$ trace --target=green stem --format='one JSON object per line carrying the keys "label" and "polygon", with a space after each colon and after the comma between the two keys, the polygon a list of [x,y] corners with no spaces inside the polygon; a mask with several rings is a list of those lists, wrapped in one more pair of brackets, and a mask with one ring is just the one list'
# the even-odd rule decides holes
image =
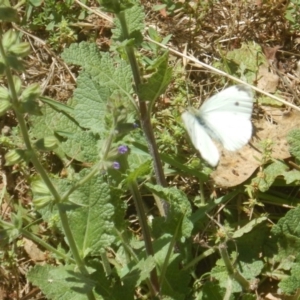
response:
{"label": "green stem", "polygon": [[[133,46],[126,46],[125,47],[128,58],[132,71],[135,84],[136,92],[138,96],[139,105],[140,113],[140,117],[142,128],[145,134],[150,154],[153,158],[155,176],[158,184],[165,187],[167,183],[164,175],[162,163],[159,156],[158,149],[154,135],[153,129],[150,118],[150,113],[147,107],[146,101],[142,101],[145,99],[140,99],[138,92],[139,88],[141,84],[141,78],[138,65],[134,51]],[[124,12],[123,11],[116,15],[120,22],[123,34],[125,40],[130,38],[128,30]],[[164,200],[160,199],[157,201],[157,206],[162,216],[166,216],[168,209],[168,204]]]}
{"label": "green stem", "polygon": [[[40,162],[36,153],[31,144],[25,120],[20,110],[20,106],[17,94],[15,88],[11,71],[9,67],[6,67],[6,73],[8,84],[10,90],[11,96],[11,100],[20,128],[23,139],[27,150],[30,154],[30,159],[35,168],[47,186],[54,198],[54,200],[57,205],[63,229],[67,240],[77,265],[79,269],[82,274],[87,275],[88,273],[83,260],[81,258],[71,230],[69,225],[67,216],[65,212],[59,204],[61,202],[61,198],[58,192],[51,181],[50,178]],[[0,52],[2,57],[5,61],[6,66],[10,66],[6,58],[6,54],[2,42],[2,29],[0,26]],[[95,299],[93,292],[92,291],[87,293],[88,298],[92,300]]]}
{"label": "green stem", "polygon": [[229,276],[230,277],[236,280],[241,286],[244,291],[249,291],[250,289],[250,285],[249,281],[247,281],[239,271],[235,268],[231,262],[227,251],[227,247],[225,243],[220,245],[219,250],[221,256],[223,260]]}
{"label": "green stem", "polygon": [[195,258],[187,264],[182,268],[182,271],[185,271],[193,267],[197,264],[202,260],[215,253],[216,249],[214,248],[210,248],[204,252],[200,255]]}
{"label": "green stem", "polygon": [[[141,196],[136,181],[133,181],[129,183],[129,188],[133,197],[139,220],[139,221],[142,231],[145,244],[147,256],[153,256],[154,258],[154,253],[152,245],[151,236],[144,209]],[[160,288],[159,287],[159,283],[156,271],[156,269],[153,269],[150,274],[150,276],[151,282],[155,291],[155,293],[151,296],[155,298],[155,294],[159,292]]]}
{"label": "green stem", "polygon": [[38,244],[50,252],[54,253],[58,256],[65,260],[67,262],[71,263],[75,263],[75,260],[71,258],[67,255],[66,254],[59,251],[47,243],[46,242],[30,232],[26,230],[21,228],[20,230],[19,228],[19,232],[28,239],[33,241],[37,244]]}
{"label": "green stem", "polygon": [[[118,235],[120,239],[121,240],[127,256],[131,256],[137,265],[139,263],[139,259],[138,257],[130,246],[128,242],[124,239],[123,235],[116,229],[115,228],[116,235]],[[149,288],[151,295],[155,295],[155,290],[154,290],[152,282],[147,277],[146,282]],[[128,265],[130,261],[131,260],[128,260]]]}

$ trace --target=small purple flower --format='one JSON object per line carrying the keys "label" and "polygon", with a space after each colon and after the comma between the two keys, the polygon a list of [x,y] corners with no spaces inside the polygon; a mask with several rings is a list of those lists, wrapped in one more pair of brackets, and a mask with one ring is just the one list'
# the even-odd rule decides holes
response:
{"label": "small purple flower", "polygon": [[139,128],[139,124],[137,123],[133,123],[133,127],[134,129]]}
{"label": "small purple flower", "polygon": [[117,170],[120,169],[120,165],[119,162],[115,162],[117,161],[113,162],[112,167]]}
{"label": "small purple flower", "polygon": [[118,153],[120,154],[124,154],[128,151],[128,147],[124,145],[122,145],[118,147]]}

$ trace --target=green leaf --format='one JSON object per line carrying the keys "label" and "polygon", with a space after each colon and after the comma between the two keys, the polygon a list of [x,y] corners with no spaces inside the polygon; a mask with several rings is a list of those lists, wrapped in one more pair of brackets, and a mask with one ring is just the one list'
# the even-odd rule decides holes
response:
{"label": "green leaf", "polygon": [[263,216],[252,220],[246,224],[246,225],[239,229],[235,231],[232,237],[233,239],[238,238],[244,235],[244,234],[249,232],[256,226],[267,220],[268,218]]}
{"label": "green leaf", "polygon": [[242,43],[242,46],[238,49],[226,52],[226,56],[224,58],[221,62],[215,62],[214,66],[223,70],[231,74],[235,74],[238,77],[248,82],[253,82],[256,78],[259,66],[264,62],[265,62],[265,58],[262,52],[260,45],[253,42],[247,43]]}
{"label": "green leaf", "polygon": [[296,169],[283,173],[284,179],[285,179],[287,184],[289,184],[296,183],[294,184],[299,185],[300,181],[300,172],[297,170]]}
{"label": "green leaf", "polygon": [[289,211],[288,211],[284,217],[280,219],[276,225],[274,225],[271,231],[273,237],[268,246],[271,251],[269,251],[268,255],[273,256],[273,260],[281,264],[276,268],[278,269],[287,270],[294,267],[294,260],[298,265],[300,258],[299,250],[300,246],[300,231],[299,227],[300,217],[300,207],[298,207]]}
{"label": "green leaf", "polygon": [[290,276],[287,278],[285,278],[279,282],[279,286],[282,290],[283,293],[290,295],[295,293],[300,287],[300,263],[298,262],[299,263],[294,263],[292,268],[291,271],[291,276]]}
{"label": "green leaf", "polygon": [[[108,184],[103,182],[103,176],[98,176],[93,178],[80,187],[70,196],[70,200],[81,205],[80,207],[69,212],[69,216],[70,226],[72,230],[78,247],[83,258],[89,254],[98,254],[105,248],[111,245],[115,238],[116,237],[112,234],[114,227],[113,220],[114,212],[114,208],[111,203],[110,190]],[[81,177],[88,172],[86,171],[80,173]]]}
{"label": "green leaf", "polygon": [[138,263],[133,265],[133,267],[129,265],[123,266],[125,267],[121,270],[120,277],[125,284],[137,286],[141,284],[141,282],[148,278],[150,273],[155,267],[156,263],[153,257],[150,256],[145,259],[141,258]]}
{"label": "green leaf", "polygon": [[43,2],[43,0],[29,0],[29,3],[34,6],[36,7],[40,6]]}
{"label": "green leaf", "polygon": [[203,206],[198,208],[191,216],[191,220],[193,223],[194,224],[199,221],[205,218],[207,218],[207,215],[208,213],[219,205],[228,201],[232,199],[241,193],[241,190],[237,189],[234,189],[236,190],[226,195],[214,200],[210,201]]}
{"label": "green leaf", "polygon": [[279,220],[277,224],[272,227],[272,233],[276,235],[280,234],[281,235],[286,235],[286,234],[295,236],[297,239],[300,235],[300,229],[299,225],[300,219],[300,207],[298,206],[297,208],[289,210],[285,215],[285,216],[280,219]]}
{"label": "green leaf", "polygon": [[[177,158],[173,156],[164,153],[160,153],[160,158],[161,156],[162,161],[172,166],[177,168],[179,173],[184,175],[188,174],[189,175],[194,176],[204,181],[208,181],[208,176],[205,174],[199,171],[199,169],[194,169],[179,162]],[[149,154],[147,146],[140,143],[140,141],[138,142],[135,141],[131,144],[137,149],[138,149],[143,152],[149,157]]]}
{"label": "green leaf", "polygon": [[98,0],[103,8],[105,10],[112,13],[117,14],[133,6],[136,2],[131,0],[114,1],[108,0]]}
{"label": "green leaf", "polygon": [[164,55],[158,58],[153,67],[157,69],[151,76],[146,83],[141,84],[138,88],[138,92],[139,96],[142,101],[148,101],[153,104],[154,102],[166,89],[171,80],[172,74],[172,69],[168,65],[168,52],[165,52]]}
{"label": "green leaf", "polygon": [[10,7],[2,7],[4,6],[0,7],[0,20],[6,22],[16,22],[16,24],[19,20],[17,10],[14,9]]}
{"label": "green leaf", "polygon": [[101,53],[97,47],[98,46],[94,43],[82,42],[78,44],[77,43],[71,44],[69,48],[64,49],[64,50],[61,56],[65,61],[66,63],[73,64],[83,67],[88,73],[89,69],[89,68],[97,66],[101,64],[101,60],[102,56]]}
{"label": "green leaf", "polygon": [[48,106],[44,106],[42,109],[42,116],[32,116],[31,119],[32,125],[31,130],[36,139],[40,139],[46,136],[57,136],[61,138],[58,148],[53,149],[55,153],[62,158],[66,155],[79,161],[86,162],[94,162],[98,160],[99,156],[99,149],[97,145],[99,138],[91,132],[83,131],[78,125],[72,116],[66,113],[59,112]]}
{"label": "green leaf", "polygon": [[127,39],[134,39],[138,45],[139,44],[141,43],[143,39],[141,33],[144,29],[145,25],[144,19],[145,21],[145,15],[143,9],[143,7],[139,5],[136,5],[124,11],[124,12],[128,33],[128,37],[123,36],[123,30],[121,26],[119,18],[115,18],[115,27],[116,28],[112,29],[113,34],[112,39],[115,40],[122,41],[126,38]]}
{"label": "green leaf", "polygon": [[[198,295],[196,299],[196,300],[209,299],[219,300],[223,300],[224,298],[225,293],[226,293],[224,288],[221,288],[219,284],[211,282],[207,282],[203,285],[202,289]],[[234,295],[231,295],[229,299],[227,300],[234,300]]]}
{"label": "green leaf", "polygon": [[64,112],[70,115],[72,115],[74,109],[70,106],[64,104],[60,102],[54,100],[50,98],[44,97],[39,97],[39,98],[42,102],[46,103],[51,106],[51,107],[59,112]]}
{"label": "green leaf", "polygon": [[258,189],[262,192],[266,192],[270,187],[278,176],[282,176],[288,169],[288,168],[285,163],[284,163],[280,161],[276,161],[268,165],[261,173],[260,171],[260,175],[253,179],[251,184],[258,186]]}
{"label": "green leaf", "polygon": [[76,104],[74,108],[74,117],[82,127],[90,129],[95,133],[99,132],[102,133],[105,129],[105,117],[107,114],[107,106],[110,94],[108,88],[99,85],[93,80],[90,77],[87,73],[81,73],[77,80],[77,88],[74,93],[74,100]]}
{"label": "green leaf", "polygon": [[153,228],[155,236],[160,236],[163,229],[163,233],[169,233],[173,235],[177,228],[178,223],[181,222],[183,216],[182,227],[179,231],[180,233],[177,239],[183,237],[190,237],[193,227],[193,225],[190,219],[191,213],[192,212],[190,204],[185,194],[181,191],[174,187],[168,188],[164,188],[160,186],[147,183],[146,186],[150,191],[157,195],[161,198],[168,202],[170,206],[167,219],[163,218],[158,218],[154,219],[153,224]]}
{"label": "green leaf", "polygon": [[290,146],[290,153],[294,156],[299,160],[300,160],[300,131],[299,129],[295,129],[291,131],[290,131],[288,135],[287,136],[287,140]]}
{"label": "green leaf", "polygon": [[[90,131],[78,131],[71,135],[70,134],[67,140],[61,143],[61,148],[64,152],[66,154],[70,157],[74,158],[79,161],[87,163],[96,163],[99,159],[99,154],[100,150],[98,145],[99,137]],[[61,132],[57,131],[56,133],[62,137]]]}
{"label": "green leaf", "polygon": [[[78,81],[78,88],[83,89],[88,85],[85,81],[89,79],[95,87],[102,87],[110,89],[110,95],[118,95],[125,107],[128,107],[128,101],[135,103],[131,95],[132,91],[132,75],[130,67],[126,62],[121,60],[117,57],[110,57],[110,53],[100,53],[95,44],[91,43],[83,42],[79,44],[73,44],[67,49],[65,49],[62,56],[66,62],[82,66],[86,75],[84,75],[86,79],[83,82],[83,87],[79,87],[80,83]],[[85,90],[84,93],[89,93],[89,90]]]}
{"label": "green leaf", "polygon": [[[162,285],[161,283],[162,294],[168,296],[172,297],[171,299],[181,300],[188,299],[187,296],[190,288],[189,286],[191,278],[189,271],[183,271],[181,268],[182,258],[183,260],[182,254],[177,253],[171,249],[171,255],[170,255],[166,272],[163,279],[161,277]],[[166,262],[166,258],[170,250],[169,247],[173,240],[173,235],[165,234],[158,239],[154,241],[153,246],[155,254],[155,260],[157,264],[158,268],[157,269],[161,271],[163,267]]]}
{"label": "green leaf", "polygon": [[128,175],[126,179],[127,182],[129,183],[134,181],[137,180],[138,177],[141,177],[149,174],[151,170],[151,168],[152,162],[149,160],[147,160],[136,168],[130,173]]}
{"label": "green leaf", "polygon": [[75,271],[77,266],[73,265],[63,266],[61,265],[57,267],[48,265],[42,266],[37,265],[28,272],[27,277],[33,284],[39,287],[48,299],[56,300],[83,300],[87,299],[86,293],[92,290],[96,283],[85,277],[80,273]]}
{"label": "green leaf", "polygon": [[[221,259],[217,261],[217,265],[212,269],[211,275],[215,278],[220,281],[220,286],[224,288],[228,287],[229,282],[229,280],[232,285],[231,290],[232,293],[242,292],[242,289],[238,282],[233,279],[233,277],[228,275],[226,268],[223,261]],[[246,262],[244,262],[239,260],[236,264],[235,262],[235,267],[241,274],[244,278],[250,280],[254,280],[261,272],[264,266],[263,262],[259,260],[251,262],[252,263]]]}

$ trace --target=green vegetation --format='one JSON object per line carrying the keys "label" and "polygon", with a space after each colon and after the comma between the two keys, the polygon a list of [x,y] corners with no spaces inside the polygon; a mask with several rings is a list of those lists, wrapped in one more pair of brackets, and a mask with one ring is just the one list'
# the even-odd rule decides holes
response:
{"label": "green vegetation", "polygon": [[[288,34],[292,38],[298,29],[296,8],[299,4],[295,0],[286,6],[267,4],[254,5],[245,1],[235,7],[224,1],[212,1],[204,5],[181,5],[172,1],[165,1],[150,10],[164,19],[166,13],[174,26],[174,32],[155,29],[143,2],[128,0],[98,1],[99,7],[108,17],[99,28],[86,26],[93,12],[79,5],[79,1],[24,1],[13,7],[8,1],[2,1],[0,7],[0,64],[1,82],[0,93],[2,176],[1,188],[0,249],[1,275],[0,291],[5,299],[20,298],[33,292],[31,299],[172,299],[257,299],[268,294],[281,299],[298,299],[300,290],[299,171],[300,124],[296,115],[293,122],[270,118],[266,105],[283,111],[282,104],[258,95],[253,120],[259,142],[252,138],[257,154],[249,147],[242,163],[233,161],[239,154],[232,153],[223,173],[210,169],[187,141],[180,116],[188,105],[199,106],[199,96],[208,97],[223,87],[234,83],[232,76],[256,86],[275,87],[268,74],[261,71],[268,63],[266,47],[260,42],[275,39],[279,45]],[[177,56],[165,47],[169,42],[183,51],[185,43],[195,50],[195,56],[225,73],[221,76]],[[280,83],[276,84],[276,95],[297,104],[297,73],[293,72],[293,85],[280,64]],[[267,11],[281,12],[275,21],[280,28],[271,33],[262,29],[269,21],[261,16]],[[44,38],[43,51],[33,43]],[[219,179],[228,178],[228,185],[218,186]],[[231,176],[242,177],[242,173],[248,176],[239,182]],[[240,15],[249,17],[248,24],[239,19]],[[183,14],[182,23],[176,19],[178,11]],[[285,57],[294,68],[295,59]],[[110,17],[113,13],[114,26],[108,22]],[[256,19],[251,19],[249,14],[256,12]],[[159,9],[166,9],[165,14],[159,15]],[[295,41],[287,50],[297,46]],[[162,45],[154,44],[149,37]]]}

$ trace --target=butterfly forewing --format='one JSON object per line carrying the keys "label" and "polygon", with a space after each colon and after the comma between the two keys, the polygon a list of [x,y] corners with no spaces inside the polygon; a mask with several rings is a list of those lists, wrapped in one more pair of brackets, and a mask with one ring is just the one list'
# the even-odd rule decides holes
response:
{"label": "butterfly forewing", "polygon": [[253,107],[253,97],[250,89],[245,86],[233,86],[219,93],[208,100],[202,105],[197,115],[201,122],[207,130],[211,137],[219,141],[227,150],[234,151],[239,149],[249,142],[252,134],[251,116]]}
{"label": "butterfly forewing", "polygon": [[224,90],[210,98],[206,101],[203,104],[200,108],[198,114],[203,117],[216,111],[226,112],[226,111],[245,116],[246,118],[250,119],[252,113],[253,103],[253,96],[250,88],[246,86],[240,85],[235,85],[237,86],[232,86]]}

